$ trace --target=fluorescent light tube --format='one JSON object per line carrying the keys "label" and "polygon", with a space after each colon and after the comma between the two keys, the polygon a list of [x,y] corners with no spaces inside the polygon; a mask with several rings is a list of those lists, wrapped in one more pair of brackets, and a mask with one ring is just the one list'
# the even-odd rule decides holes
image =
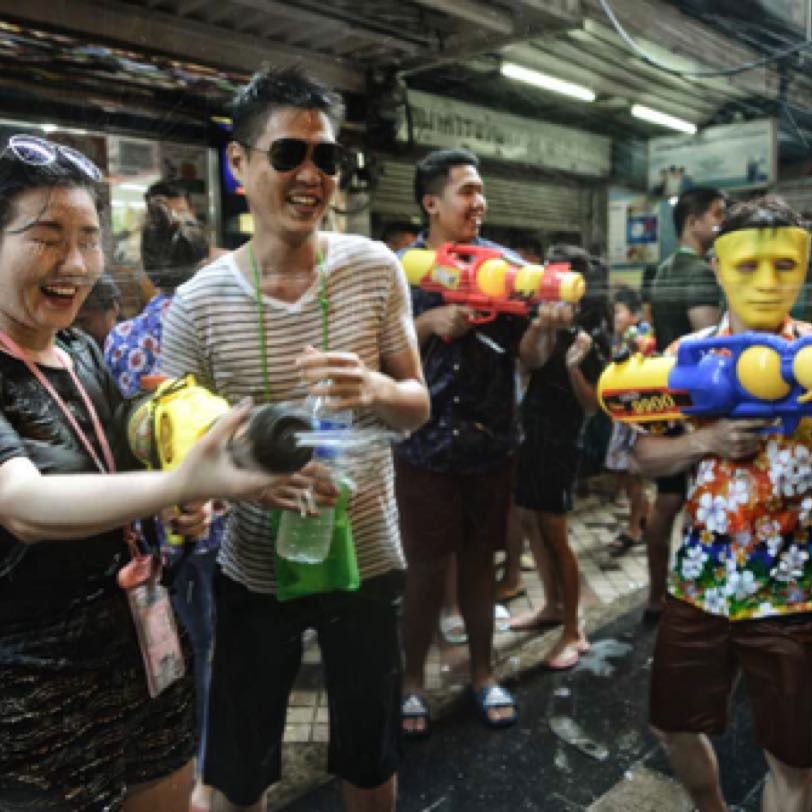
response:
{"label": "fluorescent light tube", "polygon": [[679,118],[653,109],[639,104],[634,104],[631,108],[631,113],[634,117],[672,129],[681,132],[692,135],[697,132],[697,128],[695,124]]}
{"label": "fluorescent light tube", "polygon": [[575,98],[584,101],[591,102],[595,100],[596,96],[595,92],[587,88],[511,62],[504,62],[501,66],[501,75],[520,81],[557,93]]}

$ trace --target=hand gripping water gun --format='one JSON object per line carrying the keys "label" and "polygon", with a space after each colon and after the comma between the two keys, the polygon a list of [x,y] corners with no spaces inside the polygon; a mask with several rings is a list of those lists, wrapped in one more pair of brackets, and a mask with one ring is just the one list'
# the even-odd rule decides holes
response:
{"label": "hand gripping water gun", "polygon": [[789,342],[777,336],[759,332],[747,332],[729,336],[682,340],[675,356],[645,358],[639,354],[618,358],[604,370],[598,382],[597,391],[601,407],[615,420],[630,423],[642,423],[700,416],[777,419],[777,426],[769,428],[790,435],[804,416],[812,416],[812,335]]}
{"label": "hand gripping water gun", "polygon": [[[213,423],[231,408],[227,401],[197,384],[193,374],[173,380],[158,376],[144,376],[141,380],[143,393],[125,404],[123,421],[129,446],[135,456],[148,468],[170,470],[177,467],[197,440],[205,434]],[[299,413],[273,404],[264,404],[254,408],[243,430],[233,437],[229,445],[229,450],[236,465],[246,468],[260,468],[273,473],[291,473],[303,467],[311,458],[313,449],[300,445],[297,434],[311,430],[311,420]],[[167,532],[169,543],[182,544],[181,537]]]}
{"label": "hand gripping water gun", "polygon": [[527,316],[540,301],[561,301],[575,303],[583,297],[586,288],[582,274],[571,271],[567,263],[542,265],[521,263],[518,259],[497,249],[483,246],[449,243],[444,243],[436,251],[418,248],[407,249],[400,257],[410,285],[441,294],[445,302],[466,305],[478,312],[469,321],[478,324],[493,321],[500,313]]}

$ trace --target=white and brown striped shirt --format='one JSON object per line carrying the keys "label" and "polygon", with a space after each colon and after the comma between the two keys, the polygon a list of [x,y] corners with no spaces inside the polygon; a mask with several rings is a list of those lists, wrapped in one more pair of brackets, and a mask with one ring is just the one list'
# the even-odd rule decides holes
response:
{"label": "white and brown striped shirt", "polygon": [[[164,323],[160,370],[173,377],[193,372],[200,383],[235,403],[249,394],[259,402],[265,400],[260,346],[259,313],[254,288],[239,271],[231,253],[211,263],[178,289]],[[382,358],[416,344],[407,283],[397,258],[382,244],[359,236],[328,233],[324,269],[327,281],[330,350],[356,352],[369,369],[380,370]],[[400,544],[390,449],[377,447],[363,453],[355,466],[360,484],[349,503],[353,534],[362,579],[405,567]],[[317,280],[295,304],[264,297],[264,321],[272,402],[299,402],[307,395],[294,361],[307,345],[322,347],[321,314]],[[240,502],[232,511],[219,559],[225,573],[254,591],[268,593],[275,591],[274,550],[269,509],[254,502]],[[382,426],[381,420],[368,410],[357,410],[352,417],[358,427]]]}

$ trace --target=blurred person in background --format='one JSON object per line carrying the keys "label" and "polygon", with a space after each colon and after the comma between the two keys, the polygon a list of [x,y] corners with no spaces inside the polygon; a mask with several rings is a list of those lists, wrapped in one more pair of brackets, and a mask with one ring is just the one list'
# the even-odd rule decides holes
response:
{"label": "blurred person in background", "polygon": [[109,273],[105,272],[96,283],[79,309],[75,324],[91,336],[96,342],[99,348],[103,348],[107,336],[118,320],[121,309],[121,293],[114,279]]}

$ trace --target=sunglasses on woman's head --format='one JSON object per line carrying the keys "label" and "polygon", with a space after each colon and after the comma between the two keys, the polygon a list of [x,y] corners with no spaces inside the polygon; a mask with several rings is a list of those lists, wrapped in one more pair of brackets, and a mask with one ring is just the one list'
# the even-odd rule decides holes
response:
{"label": "sunglasses on woman's head", "polygon": [[20,161],[31,166],[46,166],[55,162],[60,158],[65,160],[78,169],[89,179],[95,182],[103,181],[103,175],[100,169],[88,158],[79,151],[67,146],[59,144],[31,135],[18,134],[10,137],[6,148]]}
{"label": "sunglasses on woman's head", "polygon": [[283,172],[291,171],[301,165],[308,157],[319,170],[328,175],[334,175],[338,173],[340,163],[344,153],[343,147],[338,142],[323,142],[311,143],[302,139],[288,137],[275,140],[267,150],[257,148],[247,144],[242,144],[246,148],[265,153],[271,165],[276,171]]}

